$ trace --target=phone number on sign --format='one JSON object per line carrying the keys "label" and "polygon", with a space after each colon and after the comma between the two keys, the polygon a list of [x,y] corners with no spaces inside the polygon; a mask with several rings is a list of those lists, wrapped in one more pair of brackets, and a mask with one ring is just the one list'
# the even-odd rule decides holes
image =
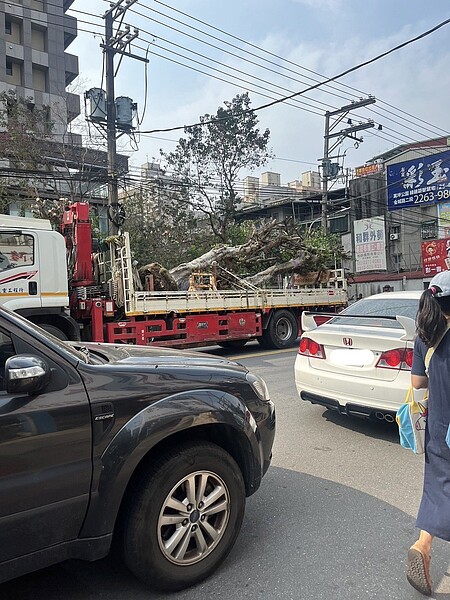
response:
{"label": "phone number on sign", "polygon": [[444,190],[440,190],[435,194],[434,192],[430,192],[417,194],[413,196],[413,200],[414,204],[433,202],[437,197],[437,200],[447,199],[450,198],[450,190],[446,189]]}

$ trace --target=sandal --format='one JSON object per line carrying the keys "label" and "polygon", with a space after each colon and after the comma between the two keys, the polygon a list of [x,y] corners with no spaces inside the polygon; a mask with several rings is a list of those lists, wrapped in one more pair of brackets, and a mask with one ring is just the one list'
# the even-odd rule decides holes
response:
{"label": "sandal", "polygon": [[427,557],[424,553],[415,547],[411,547],[408,552],[407,575],[407,579],[411,586],[424,595],[429,596],[432,594],[432,584],[430,576],[430,556]]}

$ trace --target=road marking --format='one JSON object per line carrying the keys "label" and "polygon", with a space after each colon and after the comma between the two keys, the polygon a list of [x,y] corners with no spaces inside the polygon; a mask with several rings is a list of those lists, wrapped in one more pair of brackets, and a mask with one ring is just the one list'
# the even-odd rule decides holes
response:
{"label": "road marking", "polygon": [[232,360],[240,360],[246,358],[250,358],[257,357],[274,355],[282,353],[296,352],[299,350],[296,348],[290,348],[286,349],[282,349],[255,353],[250,354],[250,353],[243,355],[232,356],[228,357]]}

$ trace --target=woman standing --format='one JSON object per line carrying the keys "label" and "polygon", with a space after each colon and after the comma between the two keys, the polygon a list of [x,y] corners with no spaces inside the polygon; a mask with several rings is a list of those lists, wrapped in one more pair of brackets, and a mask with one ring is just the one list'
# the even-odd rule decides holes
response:
{"label": "woman standing", "polygon": [[[450,271],[445,271],[436,275],[421,296],[417,318],[417,336],[415,341],[411,380],[415,389],[428,388],[429,394],[427,425],[425,433],[425,467],[423,493],[416,524],[420,531],[419,539],[408,551],[407,578],[410,584],[424,595],[432,595],[432,584],[430,576],[430,562],[432,541],[435,536],[450,542],[450,450],[446,443],[446,437],[450,422],[450,335],[447,330],[450,319]],[[425,371],[425,358],[427,350],[432,347],[437,347],[430,360],[428,372]]]}

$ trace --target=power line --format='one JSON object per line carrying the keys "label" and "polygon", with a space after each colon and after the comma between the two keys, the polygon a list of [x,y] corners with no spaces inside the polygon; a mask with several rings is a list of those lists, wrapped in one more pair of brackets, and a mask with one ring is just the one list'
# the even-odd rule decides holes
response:
{"label": "power line", "polygon": [[[275,54],[245,40],[207,23],[199,19],[172,7],[158,0],[154,0],[160,4],[172,10],[206,26],[238,41],[258,50],[258,51],[274,57],[282,61],[297,67],[298,68],[314,74],[324,78],[325,76],[319,73]],[[201,33],[206,36],[210,37],[240,50],[245,51],[238,46],[237,46],[210,34],[202,30],[193,27],[184,22],[169,16],[154,9],[150,9],[149,7],[142,7],[182,24],[187,27]],[[252,53],[250,54],[260,59],[270,63],[277,67],[278,71],[277,70],[278,75],[280,67],[284,69],[287,69],[279,64]],[[397,109],[402,113],[414,118],[415,122],[420,121],[432,127],[435,127],[429,123],[402,110]],[[355,88],[346,84],[340,83],[338,85],[357,92],[359,94],[366,94]],[[397,110],[396,107],[382,101],[381,102],[392,108]],[[193,36],[189,36],[203,43],[208,43]],[[319,80],[309,77],[307,79],[317,82]],[[293,73],[298,74],[297,72],[290,69],[287,70]],[[136,13],[141,16],[147,17],[141,13]],[[171,27],[163,23],[162,22],[162,26]],[[332,86],[326,86],[335,89],[339,89]],[[185,35],[190,35],[183,32],[179,32]],[[241,60],[246,60],[246,59],[240,56]],[[247,55],[249,50],[245,50]],[[257,65],[261,67],[266,68],[261,65]],[[392,111],[387,111],[392,114]]]}
{"label": "power line", "polygon": [[[177,44],[174,44],[177,46],[185,49],[189,52],[193,52],[193,53],[216,63],[221,64],[220,62],[205,56],[199,53],[193,51]],[[259,80],[274,86],[286,90],[286,88],[284,88],[281,86],[275,86],[275,84],[271,84],[271,83],[256,77],[246,74],[248,75]],[[75,10],[73,11],[81,14],[85,14],[96,17],[97,18],[94,14],[93,16],[92,13],[88,13],[85,11],[77,11]],[[319,101],[313,100],[311,101],[314,102],[322,104],[326,106],[331,106],[324,103]],[[191,59],[182,55],[179,55],[186,59],[191,61],[194,59]],[[413,129],[406,126],[404,126],[412,131],[416,131],[414,130],[412,130]],[[85,22],[96,26],[98,25],[89,22]],[[212,76],[211,75],[202,71],[199,72],[201,72],[208,75],[208,76]],[[394,120],[389,118],[390,117],[386,117],[387,119],[395,122]],[[166,49],[166,51],[174,53],[173,52],[173,51]],[[181,65],[189,68],[191,68],[187,65]],[[227,81],[225,82],[230,84],[233,82]],[[162,57],[168,60],[171,60],[167,58],[169,57]],[[271,98],[269,97],[271,96],[264,95],[262,96],[267,97]],[[307,103],[304,103],[308,106],[312,106]],[[166,40],[165,39],[166,42],[171,43],[170,41]],[[247,81],[243,80],[245,83],[249,83]],[[238,72],[244,73],[246,73],[242,71],[240,71]],[[409,139],[413,140],[413,138],[409,137]],[[210,69],[212,68],[208,66],[209,70]],[[140,15],[142,14],[140,13],[136,13]],[[162,56],[155,53],[158,56]],[[314,110],[309,112],[313,112],[314,114]],[[398,133],[401,135],[400,132],[395,132]],[[258,93],[256,92],[253,90],[254,93]],[[179,64],[183,64],[181,63],[176,63]],[[133,11],[131,12],[135,12],[137,11]],[[93,32],[91,33],[95,33],[97,32]],[[232,67],[228,67],[226,68],[230,68]],[[256,85],[258,84],[254,84],[252,85]],[[256,87],[260,87],[262,86],[258,86]],[[223,81],[225,80],[220,79]],[[199,62],[197,61],[196,61],[197,63]],[[219,72],[221,71],[219,70],[218,70]],[[394,130],[393,130],[394,132],[396,131]],[[81,21],[84,22],[86,21]],[[379,114],[381,113],[376,113]]]}
{"label": "power line", "polygon": [[[208,24],[207,23],[189,15],[186,14],[188,13],[183,13],[183,11],[179,11],[170,7],[162,2],[158,2],[161,4],[169,8],[170,8],[176,12],[178,12],[196,21],[200,22],[210,28],[215,29],[228,36],[236,39],[247,45],[251,46],[255,48],[264,53],[275,56],[281,60],[288,62],[302,69],[320,76],[323,77],[323,76],[316,72],[301,66],[302,65],[297,65],[291,61],[287,61],[287,59],[283,59],[283,58],[273,54],[268,51],[243,40],[243,39],[223,31]],[[91,16],[95,18],[102,18],[98,16],[88,12],[74,9],[71,8],[70,11],[80,14]],[[216,37],[217,36],[211,36],[206,32],[197,29],[197,28],[193,28],[196,30],[208,36],[213,37],[218,40],[229,45],[229,43]],[[80,19],[77,19],[81,22],[93,25],[96,26],[100,26],[96,24],[89,21],[84,21]],[[214,60],[188,49],[185,49],[188,51],[204,57],[208,60]],[[170,26],[155,20],[156,19],[150,19],[159,23],[164,26],[174,29],[174,28]],[[136,11],[132,11],[130,12],[134,12],[140,16],[142,16],[145,18],[151,18]],[[167,18],[172,19],[174,18],[157,11],[153,11],[156,12],[162,15]],[[348,86],[345,84],[338,84],[349,89],[355,90],[355,88],[350,87],[352,86]],[[192,27],[183,22],[178,20],[179,19],[174,19],[178,22],[183,24],[184,25],[192,28]],[[239,56],[232,53],[230,53],[234,56],[242,60],[247,60],[244,58]],[[376,114],[383,116],[385,116],[378,112],[373,109],[368,109],[371,110]],[[263,65],[259,65],[258,63],[254,63],[254,61],[249,61],[256,65],[267,69],[267,67],[263,67]],[[61,7],[57,4],[48,3],[48,4],[59,8]],[[383,117],[394,122],[396,122],[395,120],[390,118],[391,117]],[[417,131],[407,126],[403,126],[406,128],[412,131]],[[255,54],[254,56],[260,59],[265,60],[267,60]],[[190,35],[176,29],[175,30],[185,35]],[[419,119],[417,117],[413,117],[415,120],[415,125]],[[207,43],[202,40],[199,40],[193,36],[189,36],[202,42]],[[235,45],[232,46],[242,51],[242,49]],[[322,102],[315,100],[312,99],[312,102],[320,103]],[[404,111],[401,111],[401,109],[397,109],[401,112],[410,115]],[[391,114],[396,115],[391,111],[386,111]],[[406,122],[408,122],[413,123],[413,122],[407,119],[406,118]],[[272,63],[278,67],[280,66],[276,63]],[[396,108],[391,105],[388,105],[393,108],[397,110]],[[90,33],[97,34],[97,32],[88,32]],[[174,43],[167,40],[165,40],[169,43]],[[212,46],[214,47],[223,50],[223,49],[216,47],[218,46]],[[277,72],[272,69],[269,69],[273,72]],[[308,78],[314,81],[318,81],[311,78]],[[280,86],[277,86],[283,89],[287,89]],[[431,129],[427,129],[428,132],[431,132]],[[213,61],[215,62],[220,64],[219,61]],[[53,15],[59,18],[60,18],[58,15]],[[425,121],[421,120],[422,122],[426,123]],[[65,16],[61,15],[61,18]],[[57,24],[56,22],[52,24]],[[326,105],[327,104],[323,103],[322,104]],[[149,10],[153,10],[155,9],[151,9]]]}
{"label": "power line", "polygon": [[[80,12],[82,11],[78,11],[76,12]],[[253,109],[251,110],[255,110],[257,109]],[[144,134],[146,133],[144,132],[143,132]],[[418,36],[421,37],[423,36]],[[419,38],[414,38],[417,39]],[[275,101],[274,104],[276,103]],[[335,79],[334,77],[333,79]],[[304,93],[303,91],[302,93]],[[386,139],[385,137],[384,139]],[[411,137],[410,139],[412,139]],[[444,21],[444,23],[445,23],[445,22]],[[409,41],[409,43],[410,43],[410,42]],[[401,47],[401,46],[400,45],[400,47]],[[392,49],[392,51],[393,51],[393,50]],[[296,93],[296,95],[297,95],[297,94]]]}
{"label": "power line", "polygon": [[[167,43],[172,44],[178,47],[186,50],[196,55],[221,65],[224,66],[221,62],[214,59],[208,57],[202,54],[189,49],[185,47],[160,37],[161,36],[156,36],[160,39],[162,39]],[[161,22],[146,16],[134,10],[133,10],[129,12],[134,12],[134,13],[154,21],[160,24],[183,34],[203,42],[207,43],[202,40],[199,40],[193,36],[191,36],[188,34],[172,27]],[[281,86],[277,86],[260,78],[250,75],[240,70],[238,70],[238,71],[258,80],[259,80],[279,88],[287,90]],[[322,104],[326,106],[330,106],[322,102],[313,99],[310,101]],[[417,131],[407,126],[400,125],[408,129],[417,133]],[[182,55],[177,54],[188,60],[192,61],[194,60]],[[232,53],[231,53],[234,56],[243,60],[247,60]],[[398,122],[388,117],[384,117],[387,119],[393,122]],[[166,48],[165,50],[172,53],[178,54],[177,53]],[[385,116],[380,113],[373,110],[374,113],[382,116]],[[180,63],[176,63],[189,68],[191,68],[187,65],[184,65]],[[148,34],[153,36],[154,34],[144,30]],[[153,53],[156,55],[162,57],[162,56],[156,53]],[[215,48],[221,49],[216,46],[212,45]],[[202,71],[199,71],[205,74],[210,75]],[[389,113],[394,114],[392,111],[388,111]],[[231,69],[234,67],[225,67]],[[168,57],[163,57],[169,60]],[[258,64],[251,61],[249,61],[254,63],[252,64]],[[399,132],[395,132],[399,134],[401,133]],[[414,139],[412,138],[408,138],[412,140]],[[208,68],[210,68],[211,69],[212,68],[208,66]],[[197,62],[199,61],[194,61],[195,62],[199,63]],[[263,66],[261,65],[256,65],[259,66]],[[162,14],[164,13],[160,13],[158,14]],[[226,83],[230,83],[232,82],[228,82]],[[431,132],[431,130],[427,131]],[[163,15],[166,16],[167,18],[167,15]],[[179,22],[181,21],[176,20]]]}
{"label": "power line", "polygon": [[[431,34],[450,23],[450,19],[446,19],[434,27],[384,52],[379,54],[372,58],[347,69],[336,75],[327,79],[323,82],[313,85],[306,89],[262,105],[252,109],[241,111],[233,116],[250,112],[257,112],[294,98],[314,89],[316,89],[329,82],[334,81],[373,63]],[[143,133],[156,133],[165,132],[190,128],[211,123],[216,123],[222,120],[227,120],[231,117],[224,117],[224,118],[201,122],[189,125],[160,129],[149,130]]]}

